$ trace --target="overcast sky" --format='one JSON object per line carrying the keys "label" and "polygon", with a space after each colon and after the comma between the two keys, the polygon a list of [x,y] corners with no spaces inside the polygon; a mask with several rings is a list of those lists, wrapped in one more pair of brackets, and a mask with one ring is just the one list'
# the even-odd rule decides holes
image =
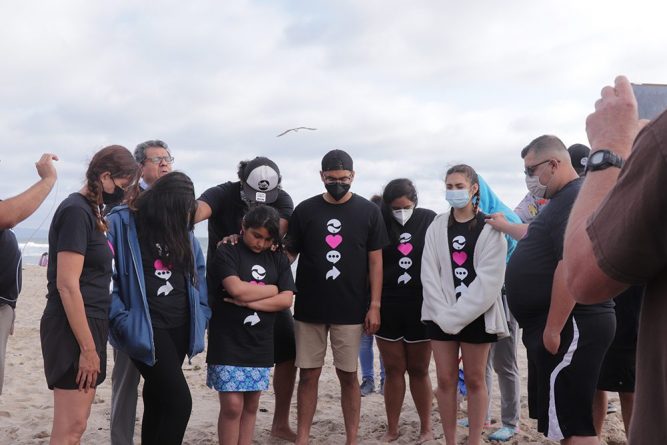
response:
{"label": "overcast sky", "polygon": [[[347,150],[355,160],[356,179],[352,190],[369,197],[395,176],[415,179],[423,206],[445,211],[443,173],[450,164],[466,162],[482,174],[506,203],[513,207],[525,193],[520,149],[537,136],[547,133],[559,135],[567,145],[586,141],[584,122],[602,88],[621,72],[637,83],[667,83],[665,7],[659,2],[622,2],[604,1],[372,1],[178,1],[162,2],[61,0],[57,2],[0,0],[0,198],[16,195],[38,179],[33,164],[45,150],[60,155],[58,188],[22,227],[48,227],[52,205],[80,187],[87,163],[97,149],[113,143],[131,148],[144,140],[158,138],[168,142],[176,159],[175,168],[192,176],[198,194],[211,186],[235,178],[237,161],[263,154],[275,160],[281,168],[284,189],[298,202],[323,190],[318,174],[321,156],[333,147]],[[277,137],[283,130],[299,126],[318,128]]]}

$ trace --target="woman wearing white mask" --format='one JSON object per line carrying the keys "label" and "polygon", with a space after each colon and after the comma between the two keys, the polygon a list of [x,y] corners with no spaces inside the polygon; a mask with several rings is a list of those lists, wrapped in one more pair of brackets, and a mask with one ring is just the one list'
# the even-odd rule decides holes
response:
{"label": "woman wearing white mask", "polygon": [[417,208],[417,194],[414,184],[408,179],[394,179],[387,184],[383,192],[381,207],[384,220],[391,243],[383,249],[383,285],[381,309],[381,325],[376,334],[377,343],[384,363],[386,376],[384,392],[387,420],[387,431],[382,440],[387,441],[397,440],[399,433],[398,423],[406,389],[405,372],[409,375],[411,392],[421,424],[418,444],[433,439],[430,416],[432,397],[432,391],[428,371],[431,354],[430,342],[424,326],[421,322],[422,290],[420,275],[421,259],[426,231],[436,214],[429,209]]}
{"label": "woman wearing white mask", "polygon": [[421,276],[423,287],[422,319],[425,323],[435,359],[438,385],[436,392],[446,445],[456,444],[457,391],[459,351],[461,352],[468,395],[469,444],[480,444],[488,402],[485,380],[485,370],[490,344],[509,335],[501,294],[504,278],[507,244],[503,235],[485,223],[485,215],[479,211],[479,181],[475,170],[466,165],[456,165],[448,170],[445,178],[447,200],[452,207],[451,211],[437,216],[427,231],[422,259]]}

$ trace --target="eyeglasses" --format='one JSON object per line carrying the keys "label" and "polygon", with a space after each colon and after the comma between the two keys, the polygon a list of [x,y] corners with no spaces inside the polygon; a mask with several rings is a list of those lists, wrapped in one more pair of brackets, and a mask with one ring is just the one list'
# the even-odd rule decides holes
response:
{"label": "eyeglasses", "polygon": [[525,167],[524,172],[526,176],[530,176],[531,177],[535,174],[535,170],[541,165],[546,163],[552,161],[551,159],[546,159],[548,160],[543,161],[532,166],[529,166]]}
{"label": "eyeglasses", "polygon": [[324,182],[328,184],[332,184],[336,183],[343,184],[349,184],[353,181],[351,176],[337,177],[325,176],[324,178]]}
{"label": "eyeglasses", "polygon": [[167,163],[167,164],[171,164],[174,162],[175,158],[171,156],[157,156],[159,157],[154,157],[146,158],[146,161],[150,161],[152,163],[157,165],[161,163],[163,161]]}

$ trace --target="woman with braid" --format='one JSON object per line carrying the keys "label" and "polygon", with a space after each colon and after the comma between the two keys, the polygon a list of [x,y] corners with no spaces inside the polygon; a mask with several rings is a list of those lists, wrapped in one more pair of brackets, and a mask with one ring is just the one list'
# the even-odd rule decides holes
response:
{"label": "woman with braid", "polygon": [[452,209],[447,213],[437,216],[427,230],[422,260],[421,277],[423,288],[422,320],[425,324],[435,360],[438,385],[436,395],[447,445],[456,445],[457,392],[459,351],[462,357],[466,384],[468,392],[469,444],[479,444],[488,403],[485,373],[490,344],[509,335],[501,294],[504,278],[507,244],[503,235],[485,223],[485,215],[478,210],[480,202],[479,180],[475,171],[468,165],[456,165],[448,170],[446,176],[446,198]]}
{"label": "woman with braid", "polygon": [[71,194],[60,204],[53,217],[49,232],[49,262],[47,272],[48,288],[47,301],[40,325],[40,334],[47,386],[54,391],[54,416],[50,443],[79,443],[85,430],[96,388],[106,377],[106,350],[108,331],[108,316],[111,299],[110,289],[113,253],[105,235],[107,228],[101,213],[104,203],[117,202],[136,175],[138,166],[132,155],[126,148],[114,145],[102,149],[94,155],[87,169],[85,183],[79,191]]}

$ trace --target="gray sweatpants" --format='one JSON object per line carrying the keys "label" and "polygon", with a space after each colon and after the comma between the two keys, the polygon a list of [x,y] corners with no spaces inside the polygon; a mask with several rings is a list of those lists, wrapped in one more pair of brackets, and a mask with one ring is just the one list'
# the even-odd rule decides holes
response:
{"label": "gray sweatpants", "polygon": [[7,304],[0,304],[0,394],[2,394],[4,379],[4,374],[6,355],[6,349],[8,338],[13,330],[15,312],[13,308]]}
{"label": "gray sweatpants", "polygon": [[112,374],[112,394],[110,424],[111,442],[112,445],[134,445],[133,439],[134,435],[138,394],[138,387],[141,375],[136,367],[128,355],[118,350],[114,349],[114,366]]}
{"label": "gray sweatpants", "polygon": [[491,397],[493,380],[493,371],[497,373],[501,399],[501,418],[503,426],[516,427],[518,424],[520,413],[520,377],[517,362],[517,354],[518,324],[512,315],[507,310],[510,336],[500,340],[492,345],[490,351],[486,371],[486,382],[489,395],[489,406],[487,418],[490,418]]}

